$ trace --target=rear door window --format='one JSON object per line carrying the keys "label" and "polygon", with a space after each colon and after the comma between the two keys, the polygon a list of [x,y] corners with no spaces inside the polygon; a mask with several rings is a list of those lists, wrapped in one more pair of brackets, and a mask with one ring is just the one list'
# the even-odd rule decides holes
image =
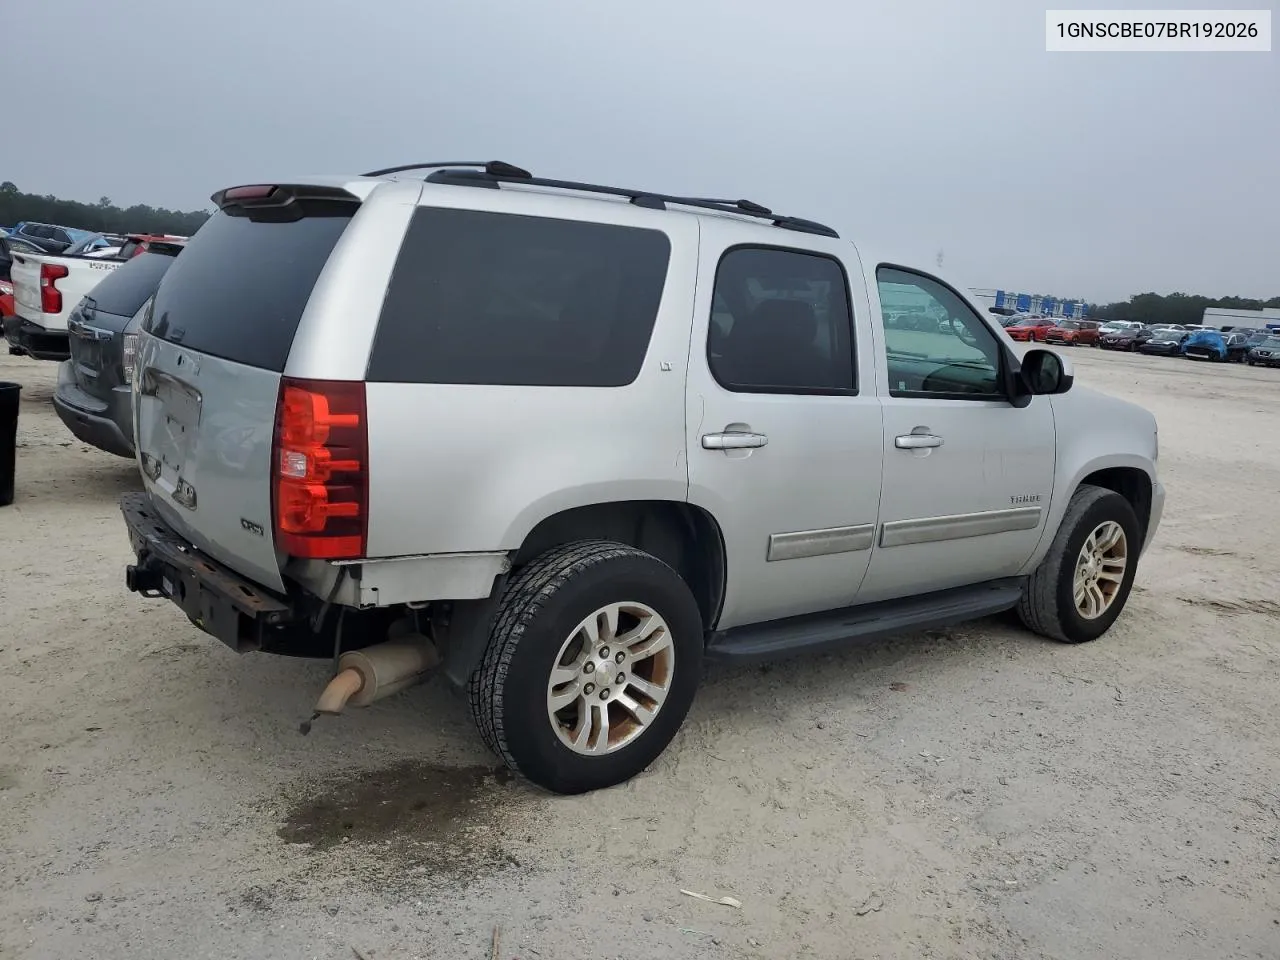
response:
{"label": "rear door window", "polygon": [[131,318],[156,290],[161,279],[175,261],[174,257],[160,254],[144,253],[122,265],[110,273],[93,288],[88,298],[93,301],[96,311]]}
{"label": "rear door window", "polygon": [[367,376],[369,381],[542,386],[617,387],[637,378],[649,345],[665,281],[670,251],[667,234],[655,230],[598,223],[441,208],[421,208],[414,214],[394,270],[371,353]]}
{"label": "rear door window", "polygon": [[170,268],[158,290],[146,329],[156,336],[195,351],[255,367],[282,373],[300,320],[314,286],[333,249],[356,209],[355,204],[330,204],[294,221],[274,222],[217,212],[202,226]]}
{"label": "rear door window", "polygon": [[738,392],[812,394],[855,393],[854,356],[850,303],[844,270],[836,260],[817,254],[776,248],[738,247],[726,252],[717,268],[707,346],[708,365],[715,379],[728,390]]}

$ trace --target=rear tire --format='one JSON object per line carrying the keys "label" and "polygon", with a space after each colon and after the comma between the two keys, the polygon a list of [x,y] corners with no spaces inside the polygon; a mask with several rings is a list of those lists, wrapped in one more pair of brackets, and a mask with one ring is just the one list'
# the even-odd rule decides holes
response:
{"label": "rear tire", "polygon": [[471,712],[484,740],[514,772],[555,793],[574,794],[616,785],[640,773],[660,755],[678,731],[693,700],[700,679],[704,628],[698,606],[684,580],[669,565],[633,547],[609,541],[580,541],[556,547],[531,561],[509,582],[497,612],[486,649],[468,684]]}
{"label": "rear tire", "polygon": [[[1108,630],[1122,611],[1131,590],[1141,549],[1139,523],[1131,505],[1119,493],[1085,484],[1074,492],[1048,554],[1029,578],[1016,611],[1025,626],[1040,635],[1066,643],[1093,641]],[[1115,543],[1107,547],[1108,538],[1119,536]]]}

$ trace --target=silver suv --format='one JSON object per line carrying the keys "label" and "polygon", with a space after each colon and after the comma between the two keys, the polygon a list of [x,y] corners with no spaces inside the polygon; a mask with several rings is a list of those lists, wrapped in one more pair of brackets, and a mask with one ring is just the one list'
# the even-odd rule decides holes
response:
{"label": "silver suv", "polygon": [[[640,772],[669,744],[689,709],[706,659],[754,661],[1016,610],[1031,630],[1067,643],[1096,639],[1119,616],[1162,510],[1155,421],[1147,411],[1078,387],[1056,353],[1018,348],[959,288],[927,272],[861,252],[829,228],[744,201],[708,200],[541,179],[504,163],[409,166],[359,176],[233,187],[214,194],[217,211],[167,273],[143,321],[133,379],[136,445],[145,491],[122,502],[137,560],[126,572],[131,590],[173,600],[197,626],[236,649],[335,656],[335,676],[317,702],[317,714],[369,703],[437,669],[465,691],[483,739],[514,769],[554,792],[579,792],[618,783]],[[944,319],[929,330],[884,324],[882,317],[922,313]]]}

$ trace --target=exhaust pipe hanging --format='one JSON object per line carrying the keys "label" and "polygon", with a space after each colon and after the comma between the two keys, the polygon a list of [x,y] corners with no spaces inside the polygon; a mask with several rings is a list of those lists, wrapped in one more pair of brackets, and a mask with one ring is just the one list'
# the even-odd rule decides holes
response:
{"label": "exhaust pipe hanging", "polygon": [[312,721],[323,715],[339,715],[348,705],[362,707],[398,692],[426,678],[427,674],[441,662],[439,652],[429,638],[421,634],[409,634],[367,648],[343,653],[338,660],[338,671],[322,692],[315,705],[312,718],[302,724],[300,731],[304,735],[310,731]]}

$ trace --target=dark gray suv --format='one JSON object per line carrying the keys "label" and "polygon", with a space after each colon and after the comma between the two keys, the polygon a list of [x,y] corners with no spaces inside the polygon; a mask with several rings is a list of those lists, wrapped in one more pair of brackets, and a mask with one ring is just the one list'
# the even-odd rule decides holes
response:
{"label": "dark gray suv", "polygon": [[105,451],[127,458],[134,458],[131,388],[133,359],[137,342],[137,326],[144,308],[182,247],[165,243],[135,257],[105,277],[76,307],[68,319],[70,358],[62,363],[53,404],[60,418],[77,438]]}

